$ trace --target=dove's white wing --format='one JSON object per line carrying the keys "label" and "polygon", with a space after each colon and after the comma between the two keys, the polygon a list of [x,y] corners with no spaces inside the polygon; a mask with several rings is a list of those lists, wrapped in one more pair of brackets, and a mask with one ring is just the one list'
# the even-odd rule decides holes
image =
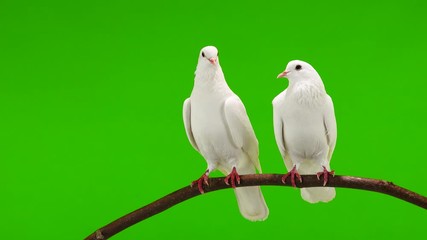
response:
{"label": "dove's white wing", "polygon": [[329,162],[331,158],[336,144],[337,134],[337,129],[335,116],[333,103],[332,100],[328,94],[327,97],[325,106],[324,119],[324,123],[327,140],[328,145],[329,147],[328,156],[328,160]]}
{"label": "dove's white wing", "polygon": [[249,157],[251,161],[258,171],[262,174],[262,172],[259,160],[259,155],[258,142],[251,124],[247,115],[246,110],[243,104],[239,98],[235,95],[226,99],[224,106],[224,110],[226,122],[227,127],[231,137],[234,144],[237,148],[241,148]]}
{"label": "dove's white wing", "polygon": [[190,98],[188,98],[184,101],[183,112],[183,116],[184,124],[187,136],[192,146],[193,146],[196,151],[199,151],[198,147],[194,138],[193,133],[191,127],[191,103]]}
{"label": "dove's white wing", "polygon": [[273,114],[274,132],[277,145],[282,156],[283,157],[286,168],[290,171],[293,167],[293,163],[289,156],[289,154],[286,154],[285,143],[285,136],[284,121],[282,117],[282,112],[281,114],[280,107],[284,107],[279,105],[280,101],[284,99],[286,94],[286,90],[285,90],[273,100]]}

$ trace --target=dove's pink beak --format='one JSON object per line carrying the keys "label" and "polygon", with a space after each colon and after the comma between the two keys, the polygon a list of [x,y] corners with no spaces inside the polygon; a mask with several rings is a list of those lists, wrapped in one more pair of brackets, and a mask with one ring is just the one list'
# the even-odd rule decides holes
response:
{"label": "dove's pink beak", "polygon": [[290,71],[285,71],[281,73],[276,77],[278,78],[282,78],[286,77],[289,72]]}
{"label": "dove's pink beak", "polygon": [[215,64],[217,62],[217,58],[215,57],[211,57],[213,58],[207,59],[213,64]]}

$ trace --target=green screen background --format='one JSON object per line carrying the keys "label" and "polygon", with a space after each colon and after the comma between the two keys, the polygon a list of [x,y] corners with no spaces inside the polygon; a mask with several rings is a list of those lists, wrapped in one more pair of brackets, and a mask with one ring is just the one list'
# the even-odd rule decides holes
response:
{"label": "green screen background", "polygon": [[[339,174],[385,179],[425,195],[426,148],[427,80],[425,71],[427,47],[426,24],[427,1],[278,1],[274,2],[200,1],[183,2],[151,1],[14,1],[1,0],[0,5],[0,185],[1,239],[82,239],[98,228],[121,216],[188,184],[202,174],[206,166],[205,161],[191,146],[186,137],[182,121],[182,103],[191,93],[199,49],[207,45],[216,45],[220,52],[220,61],[229,85],[244,102],[260,144],[260,160],[265,173],[285,173],[285,168],[274,139],[271,100],[287,86],[287,79],[275,79],[291,59],[306,60],[317,69],[334,101],[338,127],[338,140],[331,167]],[[266,222],[251,223],[240,216],[233,191],[227,190],[208,194],[189,200],[116,235],[113,239],[255,239],[266,238],[301,239],[385,239],[426,237],[427,212],[416,206],[382,194],[348,189],[337,189],[337,198],[330,203],[312,205],[301,200],[299,190],[279,187],[262,187],[271,215]]]}

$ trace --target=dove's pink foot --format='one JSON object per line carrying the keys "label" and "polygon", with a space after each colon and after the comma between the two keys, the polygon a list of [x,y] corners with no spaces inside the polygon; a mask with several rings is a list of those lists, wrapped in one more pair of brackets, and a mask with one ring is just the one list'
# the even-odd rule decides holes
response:
{"label": "dove's pink foot", "polygon": [[291,183],[293,187],[296,187],[295,180],[295,176],[302,184],[302,179],[299,173],[297,172],[296,167],[297,166],[294,166],[291,171],[290,171],[282,177],[282,181],[285,185],[286,181],[286,180],[290,175],[291,181]]}
{"label": "dove's pink foot", "polygon": [[199,192],[202,194],[204,193],[203,186],[204,183],[205,185],[209,186],[208,177],[207,173],[209,172],[207,170],[199,179],[194,181],[191,183],[191,187],[192,187],[197,184]]}
{"label": "dove's pink foot", "polygon": [[335,173],[334,170],[330,171],[327,170],[326,167],[323,166],[323,170],[322,172],[318,172],[317,175],[318,180],[320,180],[320,176],[323,175],[324,180],[323,185],[324,187],[327,183],[329,178],[329,175],[334,176]]}
{"label": "dove's pink foot", "polygon": [[238,185],[239,183],[240,185],[240,177],[238,173],[237,172],[235,167],[234,166],[231,172],[224,180],[224,182],[228,185],[230,185],[230,181],[231,179],[231,184],[232,188],[236,188],[236,181]]}

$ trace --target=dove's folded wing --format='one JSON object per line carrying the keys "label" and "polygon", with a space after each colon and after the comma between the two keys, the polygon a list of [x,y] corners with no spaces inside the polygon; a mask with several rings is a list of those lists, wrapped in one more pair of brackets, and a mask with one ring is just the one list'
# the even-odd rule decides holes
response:
{"label": "dove's folded wing", "polygon": [[193,133],[191,127],[191,103],[190,98],[187,98],[184,103],[183,110],[183,116],[184,124],[187,136],[191,144],[194,148],[195,150],[199,151],[198,147],[194,138]]}
{"label": "dove's folded wing", "polygon": [[333,103],[331,98],[329,97],[331,96],[327,96],[324,115],[324,121],[325,131],[329,148],[328,156],[328,160],[329,162],[331,158],[335,147],[337,136],[337,129],[335,116]]}
{"label": "dove's folded wing", "polygon": [[247,115],[246,110],[243,104],[237,96],[233,96],[228,98],[225,102],[224,106],[224,110],[227,127],[233,142],[235,146],[242,149],[247,154],[258,171],[262,174],[262,172],[259,160],[259,155],[258,142],[251,124]]}
{"label": "dove's folded wing", "polygon": [[289,156],[288,155],[290,154],[286,154],[285,143],[285,132],[283,119],[279,111],[279,101],[284,99],[286,94],[286,90],[285,90],[278,96],[273,100],[273,114],[274,132],[277,145],[282,156],[284,160],[286,168],[289,170],[293,168],[293,163]]}

